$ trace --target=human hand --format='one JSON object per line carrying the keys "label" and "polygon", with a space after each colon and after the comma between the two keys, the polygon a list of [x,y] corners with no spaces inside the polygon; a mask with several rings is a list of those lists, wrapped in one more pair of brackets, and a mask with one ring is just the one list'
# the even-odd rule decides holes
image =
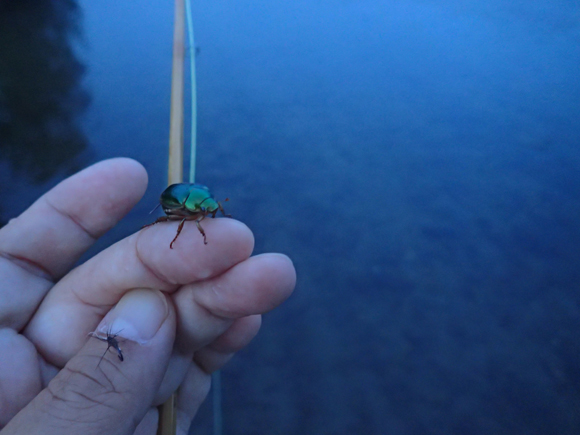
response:
{"label": "human hand", "polygon": [[[146,189],[147,175],[141,164],[128,159],[112,159],[94,165],[64,181],[43,196],[21,215],[0,230],[0,427],[5,426],[0,434],[154,434],[157,426],[157,407],[177,390],[178,433],[186,434],[192,419],[210,388],[210,374],[221,367],[257,334],[262,314],[274,308],[289,296],[295,285],[295,271],[290,260],[281,254],[267,254],[250,257],[253,247],[253,235],[245,225],[232,219],[205,219],[202,224],[208,235],[208,246],[194,227],[187,225],[172,249],[168,246],[175,234],[177,223],[167,223],[144,229],[116,243],[78,267],[70,270],[82,254],[94,241],[117,223],[140,199]],[[116,352],[107,352],[101,361],[108,343],[88,337],[88,332],[115,333],[125,360],[118,360]]]}

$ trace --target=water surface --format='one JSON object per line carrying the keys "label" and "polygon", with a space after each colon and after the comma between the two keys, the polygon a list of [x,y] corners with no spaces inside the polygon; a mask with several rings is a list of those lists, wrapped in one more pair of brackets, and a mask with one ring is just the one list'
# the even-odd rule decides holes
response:
{"label": "water surface", "polygon": [[[198,180],[210,186],[218,197],[231,197],[228,210],[251,227],[256,235],[256,252],[279,251],[292,256],[299,274],[296,292],[283,307],[266,316],[260,335],[223,370],[225,434],[577,434],[580,430],[580,247],[580,155],[578,151],[580,108],[580,6],[563,0],[456,2],[451,0],[365,1],[298,0],[288,2],[202,2],[194,5],[198,58],[199,123]],[[73,113],[70,131],[82,131],[83,145],[71,161],[40,180],[34,178],[35,164],[25,167],[3,149],[0,201],[3,221],[27,206],[36,196],[74,168],[109,157],[128,156],[143,162],[150,174],[150,186],[143,201],[93,252],[129,234],[151,219],[147,214],[165,185],[173,15],[172,4],[157,2],[137,6],[106,0],[94,2],[83,0],[68,27],[78,26],[80,39],[72,33],[61,42],[74,50],[82,80],[69,71],[75,94],[89,97]],[[210,433],[210,407],[203,407],[192,433]],[[13,125],[19,118],[0,104],[0,125]]]}

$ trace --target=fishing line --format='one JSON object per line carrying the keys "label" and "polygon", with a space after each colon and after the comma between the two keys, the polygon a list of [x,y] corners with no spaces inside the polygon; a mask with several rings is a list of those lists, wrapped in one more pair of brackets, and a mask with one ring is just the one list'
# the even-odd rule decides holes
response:
{"label": "fishing line", "polygon": [[196,67],[195,63],[196,51],[194,39],[194,32],[191,7],[191,0],[186,0],[185,5],[186,11],[189,45],[190,68],[191,103],[191,131],[190,154],[189,183],[194,183],[195,181],[197,145],[197,97],[196,74]]}
{"label": "fishing line", "polygon": [[[196,54],[196,49],[194,39],[194,32],[191,5],[191,0],[186,0],[185,3],[189,45],[191,93],[191,131],[190,152],[189,183],[195,183],[197,146],[197,101],[196,68],[195,62]],[[222,415],[222,400],[221,377],[219,370],[212,374],[213,427],[213,435],[222,435],[223,420]]]}

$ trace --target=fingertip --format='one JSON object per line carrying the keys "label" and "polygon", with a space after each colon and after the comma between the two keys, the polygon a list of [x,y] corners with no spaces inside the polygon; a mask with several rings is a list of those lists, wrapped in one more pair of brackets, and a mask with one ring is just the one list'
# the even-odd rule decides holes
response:
{"label": "fingertip", "polygon": [[112,165],[112,166],[116,172],[124,174],[129,178],[135,181],[137,184],[142,185],[146,188],[148,181],[148,176],[147,172],[145,168],[141,163],[136,160],[130,158],[122,157],[115,158],[103,161],[102,163],[106,164],[107,162]]}
{"label": "fingertip", "polygon": [[215,351],[223,353],[232,353],[237,352],[247,346],[258,333],[261,327],[262,321],[262,316],[259,314],[243,317],[235,320],[230,327],[209,346]]}
{"label": "fingertip", "polygon": [[107,231],[119,221],[143,196],[147,187],[148,177],[145,168],[137,161],[127,158],[115,158],[98,162],[65,180],[45,194],[45,200],[62,213],[70,216],[96,237]]}
{"label": "fingertip", "polygon": [[217,217],[214,219],[204,219],[204,225],[217,226],[217,231],[225,236],[220,238],[224,239],[228,237],[232,239],[234,238],[238,241],[236,243],[243,247],[249,257],[253,251],[255,243],[254,235],[250,228],[244,223],[234,218],[226,217]]}
{"label": "fingertip", "polygon": [[248,258],[252,253],[255,246],[255,238],[253,233],[249,227],[244,223],[238,220],[231,218],[220,218],[216,221],[224,223],[221,225],[226,225],[230,227],[231,234],[236,234],[240,242],[245,248]]}
{"label": "fingertip", "polygon": [[103,319],[97,328],[97,332],[106,336],[109,331],[121,337],[132,340],[141,344],[146,344],[155,336],[170,313],[170,306],[165,295],[158,290],[150,289],[133,289],[124,294],[116,305]]}
{"label": "fingertip", "polygon": [[148,184],[148,175],[146,170],[143,165],[134,159],[123,157],[118,157],[98,162],[82,171],[77,176],[83,176],[88,178],[91,183],[93,179],[102,180],[101,183],[108,183],[110,181],[114,181],[119,192],[123,194],[129,200],[134,198],[135,204],[144,194]]}
{"label": "fingertip", "polygon": [[[213,314],[221,318],[236,319],[255,314],[262,314],[272,310],[288,298],[294,289],[296,277],[292,263],[286,256],[278,254],[261,254],[240,263],[215,280],[203,283],[192,292],[193,300]],[[182,292],[182,297],[186,297],[186,292]]]}
{"label": "fingertip", "polygon": [[276,289],[279,297],[283,300],[287,299],[291,294],[295,288],[297,276],[293,261],[287,255],[279,253],[264,253],[251,258],[254,261],[259,261],[260,269],[260,273],[264,280],[267,280],[269,283],[268,287]]}
{"label": "fingertip", "polygon": [[258,333],[261,326],[262,319],[262,315],[251,315],[235,320],[229,328],[212,343],[196,352],[194,356],[194,361],[207,373],[211,373],[223,367],[233,356],[237,352],[244,348],[253,340]]}
{"label": "fingertip", "polygon": [[176,235],[179,222],[163,222],[147,228],[138,234],[136,244],[139,258],[157,277],[170,284],[186,284],[206,279],[219,274],[248,258],[252,253],[254,246],[254,236],[250,229],[243,223],[230,218],[209,218],[202,220],[201,224],[206,234],[207,244],[204,244],[202,236],[192,221],[186,222],[181,232],[170,249],[170,244]]}

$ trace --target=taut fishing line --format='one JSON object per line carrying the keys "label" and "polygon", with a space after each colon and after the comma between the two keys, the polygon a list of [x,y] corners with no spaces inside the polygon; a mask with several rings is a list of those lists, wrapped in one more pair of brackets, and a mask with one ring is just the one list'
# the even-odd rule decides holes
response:
{"label": "taut fishing line", "polygon": [[[191,5],[191,0],[185,0],[188,35],[190,64],[191,108],[191,135],[190,148],[189,183],[195,183],[197,146],[197,97],[196,74],[196,67],[195,63],[196,53]],[[222,417],[222,407],[221,374],[219,370],[212,374],[213,423],[213,435],[222,435],[223,420]]]}

